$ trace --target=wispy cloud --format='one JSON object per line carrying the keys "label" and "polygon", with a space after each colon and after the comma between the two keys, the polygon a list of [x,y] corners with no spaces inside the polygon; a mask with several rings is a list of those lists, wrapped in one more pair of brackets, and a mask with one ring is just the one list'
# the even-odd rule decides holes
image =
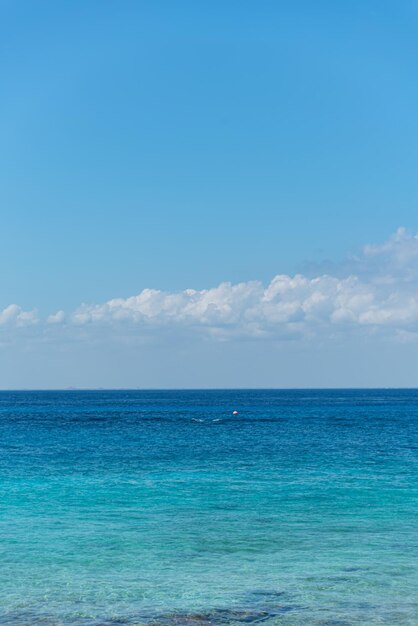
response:
{"label": "wispy cloud", "polygon": [[[126,327],[127,332],[146,335],[162,329],[202,334],[213,338],[226,339],[237,337],[266,338],[284,338],[318,335],[332,335],[339,332],[382,332],[398,336],[404,341],[418,333],[418,235],[413,235],[401,228],[381,245],[366,245],[361,252],[344,263],[333,273],[322,273],[316,276],[277,274],[267,286],[256,280],[235,284],[223,283],[213,288],[200,290],[190,289],[172,293],[147,288],[132,297],[112,299],[100,304],[84,304],[71,312],[58,311],[39,321],[45,332],[52,327],[79,328]],[[26,312],[16,305],[10,305],[0,312],[0,326],[18,326],[31,325],[38,321],[35,312]]]}

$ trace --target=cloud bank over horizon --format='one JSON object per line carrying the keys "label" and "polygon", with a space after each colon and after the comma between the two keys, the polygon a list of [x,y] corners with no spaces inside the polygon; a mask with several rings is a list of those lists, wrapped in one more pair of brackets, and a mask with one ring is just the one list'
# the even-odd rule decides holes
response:
{"label": "cloud bank over horizon", "polygon": [[242,387],[330,387],[418,386],[418,236],[400,228],[382,244],[367,244],[357,253],[321,272],[314,264],[297,275],[278,274],[267,284],[257,281],[222,283],[212,288],[166,292],[147,288],[132,297],[111,299],[102,303],[83,304],[70,311],[58,310],[45,315],[10,304],[0,311],[0,388],[18,389],[22,388],[111,387],[171,388]]}
{"label": "cloud bank over horizon", "polygon": [[10,304],[0,312],[0,330],[10,336],[30,327],[31,333],[25,333],[26,338],[36,336],[59,338],[60,330],[69,333],[83,329],[83,338],[93,329],[124,330],[126,335],[150,337],[161,332],[188,334],[217,340],[252,339],[294,339],[319,336],[332,337],[340,333],[366,332],[398,338],[403,341],[418,338],[418,234],[410,234],[405,228],[400,228],[383,244],[367,244],[358,254],[335,266],[333,272],[310,276],[306,273],[293,275],[277,274],[266,287],[259,280],[233,284],[226,282],[212,288],[199,290],[193,289],[170,293],[148,288],[133,296],[125,298],[115,298],[99,304],[83,304],[69,312],[59,310],[42,319],[35,311],[25,311],[16,304]]}

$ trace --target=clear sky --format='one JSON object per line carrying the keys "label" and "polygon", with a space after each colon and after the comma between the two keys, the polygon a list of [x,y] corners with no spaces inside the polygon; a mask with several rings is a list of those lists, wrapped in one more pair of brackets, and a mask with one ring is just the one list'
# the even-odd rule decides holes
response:
{"label": "clear sky", "polygon": [[[20,2],[0,0],[0,207],[0,387],[43,386],[268,386],[418,384],[410,365],[418,354],[415,339],[417,320],[411,312],[417,287],[414,233],[418,230],[418,2],[378,0],[193,1],[88,0]],[[276,292],[274,277],[283,273],[290,282],[297,272],[308,282],[329,274],[334,283],[287,284]],[[358,280],[355,303],[340,304],[350,274]],[[310,308],[313,302],[327,302],[320,314]],[[403,284],[402,289],[382,290],[381,284]],[[394,373],[394,357],[406,364]]]}

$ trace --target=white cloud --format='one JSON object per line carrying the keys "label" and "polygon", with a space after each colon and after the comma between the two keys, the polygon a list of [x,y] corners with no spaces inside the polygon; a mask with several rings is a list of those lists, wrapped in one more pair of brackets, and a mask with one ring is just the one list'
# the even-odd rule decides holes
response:
{"label": "white cloud", "polygon": [[214,288],[200,291],[188,290],[176,293],[169,293],[146,289],[136,296],[125,299],[114,299],[100,305],[84,305],[75,311],[70,318],[72,322],[79,325],[105,323],[118,323],[129,322],[145,327],[167,325],[184,326],[213,334],[227,335],[272,336],[295,332],[304,333],[326,328],[333,331],[341,326],[391,325],[403,327],[418,322],[418,304],[416,295],[402,290],[394,290],[387,294],[372,283],[363,283],[356,275],[341,279],[326,275],[311,279],[301,275],[293,276],[277,275],[266,288],[259,282],[253,282],[236,284],[224,283]]}
{"label": "white cloud", "polygon": [[64,322],[66,315],[65,317],[65,312],[62,310],[60,310],[55,313],[48,316],[47,319],[47,323],[50,324],[59,324],[63,322]]}
{"label": "white cloud", "polygon": [[[58,311],[47,318],[48,325],[85,328],[109,326],[145,335],[165,328],[223,338],[232,338],[237,336],[277,338],[322,334],[334,336],[338,332],[352,332],[357,330],[390,333],[405,340],[418,332],[418,235],[411,235],[401,227],[389,240],[380,245],[366,245],[360,254],[341,266],[338,271],[310,277],[300,274],[293,276],[282,274],[275,276],[267,286],[255,281],[233,284],[226,282],[212,288],[200,290],[190,289],[172,293],[147,288],[133,297],[112,299],[102,304],[83,304],[72,312]],[[33,323],[36,319],[34,312],[25,312],[15,304],[0,312],[0,325],[11,324],[16,326]]]}
{"label": "white cloud", "polygon": [[35,311],[25,311],[19,306],[15,304],[11,304],[7,306],[7,307],[0,311],[0,326],[8,326],[6,327],[15,326],[19,327],[24,326],[31,325],[37,322],[37,316]]}

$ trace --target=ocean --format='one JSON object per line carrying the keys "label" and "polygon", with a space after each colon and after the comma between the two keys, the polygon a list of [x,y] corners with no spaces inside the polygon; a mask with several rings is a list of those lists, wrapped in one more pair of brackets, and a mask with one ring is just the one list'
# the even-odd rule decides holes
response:
{"label": "ocean", "polygon": [[213,390],[209,391],[124,391],[0,392],[0,624],[19,626],[120,626],[124,625],[199,626],[255,624],[297,626],[418,625],[418,390]]}

